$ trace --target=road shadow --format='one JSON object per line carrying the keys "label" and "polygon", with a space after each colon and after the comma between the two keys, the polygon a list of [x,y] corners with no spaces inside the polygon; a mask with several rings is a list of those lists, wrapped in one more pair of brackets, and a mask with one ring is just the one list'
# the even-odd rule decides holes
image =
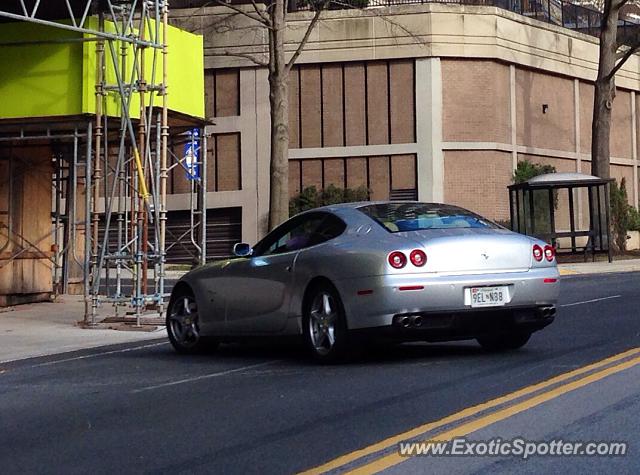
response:
{"label": "road shadow", "polygon": [[252,364],[257,362],[277,360],[290,366],[319,367],[363,366],[393,364],[408,362],[429,362],[446,361],[492,356],[473,341],[442,343],[380,343],[355,347],[343,361],[329,365],[324,365],[315,361],[309,354],[301,342],[277,342],[264,340],[248,342],[221,344],[216,351],[194,355],[179,355],[169,345],[160,347],[151,354],[128,355],[137,358],[147,358],[151,356],[174,363],[181,362],[187,365],[207,364],[213,361],[240,364]]}

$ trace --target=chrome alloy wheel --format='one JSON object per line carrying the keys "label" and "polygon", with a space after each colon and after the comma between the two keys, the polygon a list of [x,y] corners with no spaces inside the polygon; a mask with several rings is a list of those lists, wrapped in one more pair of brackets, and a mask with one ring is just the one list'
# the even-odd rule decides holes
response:
{"label": "chrome alloy wheel", "polygon": [[332,295],[325,291],[320,291],[315,297],[310,308],[309,319],[309,335],[313,346],[316,352],[320,355],[325,355],[329,353],[335,345],[336,339],[336,324],[339,317],[338,307]]}
{"label": "chrome alloy wheel", "polygon": [[198,344],[200,339],[197,307],[196,302],[194,297],[189,295],[183,295],[176,299],[171,308],[169,316],[170,330],[175,340],[178,344],[186,349],[193,348]]}

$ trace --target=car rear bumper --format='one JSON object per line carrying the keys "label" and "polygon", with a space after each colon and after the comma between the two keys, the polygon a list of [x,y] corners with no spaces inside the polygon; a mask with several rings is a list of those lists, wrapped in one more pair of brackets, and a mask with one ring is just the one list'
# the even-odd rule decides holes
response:
{"label": "car rear bumper", "polygon": [[[557,301],[559,293],[559,275],[556,267],[547,267],[523,272],[469,275],[413,274],[376,276],[336,282],[345,307],[349,329],[360,329],[382,327],[396,327],[399,316],[423,315],[425,318],[451,320],[451,325],[457,325],[469,315],[482,316],[483,321],[517,319],[520,315],[535,314],[539,309],[554,306]],[[498,307],[472,308],[469,302],[467,288],[484,286],[507,286],[509,294],[508,302]]]}
{"label": "car rear bumper", "polygon": [[[540,330],[553,322],[555,315],[555,306],[533,308],[513,308],[497,310],[477,310],[458,312],[430,313],[426,312],[418,314],[396,315],[391,326],[387,326],[355,330],[355,335],[374,337],[379,337],[405,341],[428,341],[433,342],[472,339],[498,332],[518,331],[531,333]],[[407,318],[411,319],[409,323],[404,323]]]}
{"label": "car rear bumper", "polygon": [[444,341],[460,339],[469,339],[498,332],[519,331],[532,333],[541,329],[552,323],[555,317],[556,309],[554,305],[534,308],[505,308],[497,310],[475,310],[459,312],[431,313],[427,312],[416,314],[394,316],[392,327],[382,327],[388,330],[388,335],[404,340]]}

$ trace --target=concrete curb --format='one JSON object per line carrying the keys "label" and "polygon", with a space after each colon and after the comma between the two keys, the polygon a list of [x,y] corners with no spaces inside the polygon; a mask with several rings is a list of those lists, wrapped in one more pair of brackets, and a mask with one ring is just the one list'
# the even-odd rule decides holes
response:
{"label": "concrete curb", "polygon": [[640,259],[633,259],[629,260],[623,260],[615,261],[611,263],[607,262],[594,262],[563,264],[558,265],[559,273],[564,276],[571,275],[581,275],[600,274],[617,273],[640,272]]}

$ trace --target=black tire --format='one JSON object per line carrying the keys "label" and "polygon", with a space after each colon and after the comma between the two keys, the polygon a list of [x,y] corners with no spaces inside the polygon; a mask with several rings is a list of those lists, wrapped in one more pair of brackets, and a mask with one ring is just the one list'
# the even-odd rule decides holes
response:
{"label": "black tire", "polygon": [[346,358],[349,346],[348,330],[344,308],[340,296],[334,287],[328,284],[319,284],[310,289],[305,300],[302,322],[305,344],[310,354],[315,361],[327,364],[341,362]]}
{"label": "black tire", "polygon": [[215,351],[218,345],[218,341],[209,337],[205,337],[200,334],[198,309],[195,297],[191,289],[183,285],[173,291],[168,307],[166,315],[166,326],[169,339],[176,352],[183,354],[196,354]]}
{"label": "black tire", "polygon": [[514,331],[510,332],[497,334],[477,338],[478,343],[482,346],[483,349],[493,352],[501,352],[515,350],[523,347],[529,340],[531,336],[531,332]]}

